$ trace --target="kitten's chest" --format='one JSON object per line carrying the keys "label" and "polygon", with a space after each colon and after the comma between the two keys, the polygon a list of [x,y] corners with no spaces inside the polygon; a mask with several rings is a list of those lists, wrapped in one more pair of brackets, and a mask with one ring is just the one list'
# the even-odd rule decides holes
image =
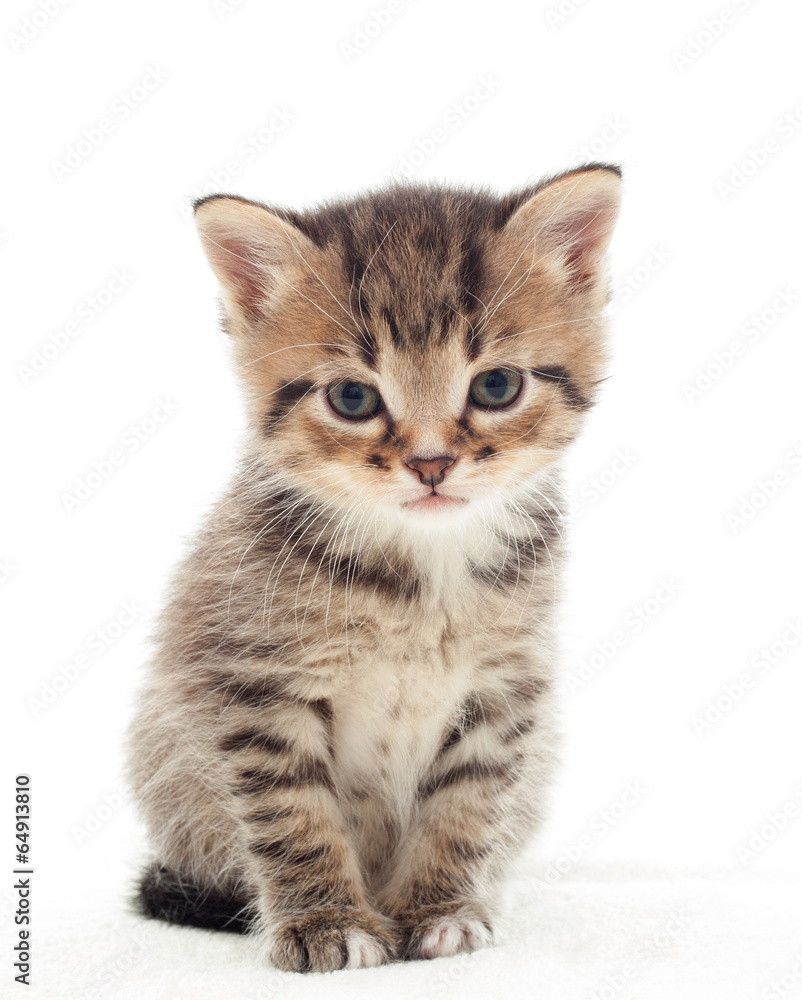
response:
{"label": "kitten's chest", "polygon": [[444,584],[429,603],[374,606],[353,601],[356,610],[366,612],[363,627],[351,631],[347,655],[340,660],[342,669],[334,685],[334,760],[338,786],[351,791],[378,794],[401,805],[412,801],[419,783],[430,769],[445,736],[468,697],[490,681],[502,637],[512,633],[522,614],[522,602],[511,601],[508,592],[463,574],[451,581],[451,593]]}
{"label": "kitten's chest", "polygon": [[350,791],[387,794],[398,800],[410,798],[437,751],[447,727],[471,690],[476,664],[460,642],[400,647],[393,654],[387,649],[352,657],[347,679],[339,688],[334,700],[334,759],[338,785]]}

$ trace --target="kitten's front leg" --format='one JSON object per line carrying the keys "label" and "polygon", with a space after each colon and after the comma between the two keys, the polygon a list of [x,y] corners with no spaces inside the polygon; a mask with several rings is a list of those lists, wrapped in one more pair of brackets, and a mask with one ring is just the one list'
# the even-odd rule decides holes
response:
{"label": "kitten's front leg", "polygon": [[[327,700],[273,699],[269,713],[260,708],[256,691],[252,712],[238,710],[220,743],[229,767],[236,812],[252,881],[257,888],[261,928],[270,961],[280,969],[295,971],[323,971],[379,965],[395,956],[398,941],[395,923],[369,905],[357,856],[340,814],[331,767],[331,705]],[[241,704],[248,688],[238,687],[237,694]]]}
{"label": "kitten's front leg", "polygon": [[473,696],[467,699],[454,726],[446,733],[430,772],[417,788],[417,825],[401,849],[392,877],[380,893],[379,907],[398,921],[403,937],[402,952],[404,958],[432,958],[473,950],[492,942],[492,917],[497,885],[509,859],[519,850],[541,813],[544,787],[550,777],[553,758],[551,725],[548,713],[534,710],[546,686],[532,677],[520,677],[507,684],[504,698]]}

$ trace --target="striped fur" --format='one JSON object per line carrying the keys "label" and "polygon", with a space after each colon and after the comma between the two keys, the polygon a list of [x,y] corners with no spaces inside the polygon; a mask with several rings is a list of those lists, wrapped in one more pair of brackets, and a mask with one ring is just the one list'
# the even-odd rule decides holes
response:
{"label": "striped fur", "polygon": [[[201,202],[196,211],[202,240],[221,285],[251,426],[240,470],[176,575],[130,737],[130,777],[158,859],[143,878],[138,905],[149,915],[183,922],[251,930],[263,939],[267,958],[281,969],[321,971],[448,954],[489,944],[499,881],[543,816],[556,754],[553,696],[555,611],[563,552],[559,458],[578,432],[603,373],[604,253],[615,217],[619,176],[611,166],[591,165],[505,198],[438,187],[399,187],[297,214],[222,196]],[[490,412],[469,402],[471,379],[498,366],[523,373],[522,393],[508,408]],[[326,388],[345,378],[376,387],[385,405],[373,418],[350,422],[327,405]],[[435,489],[407,462],[444,455],[454,459]]]}

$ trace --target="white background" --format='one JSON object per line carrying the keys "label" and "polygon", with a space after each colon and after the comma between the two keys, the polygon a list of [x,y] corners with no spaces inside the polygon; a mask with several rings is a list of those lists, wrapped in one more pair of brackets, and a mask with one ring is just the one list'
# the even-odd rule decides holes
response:
{"label": "white background", "polygon": [[[623,210],[611,250],[613,362],[604,394],[569,462],[572,561],[565,607],[565,763],[550,822],[535,848],[545,867],[586,834],[585,860],[625,859],[687,866],[800,867],[802,836],[801,640],[782,645],[787,622],[802,624],[799,517],[802,488],[800,397],[802,86],[799,75],[799,9],[789,0],[700,5],[686,0],[656,7],[631,0],[476,5],[400,0],[379,32],[370,21],[387,3],[124,2],[49,0],[59,11],[49,18],[34,1],[3,6],[3,302],[4,514],[0,544],[5,674],[3,780],[10,800],[13,774],[29,771],[34,785],[34,856],[46,897],[139,863],[133,812],[123,796],[121,745],[168,573],[233,468],[243,417],[217,316],[217,289],[188,216],[191,197],[219,189],[295,207],[378,184],[404,168],[415,178],[487,185],[501,193],[590,158],[620,163],[626,176]],[[79,504],[65,499],[116,449],[125,460]],[[787,806],[791,818],[751,860],[737,856],[756,831]],[[616,633],[624,640],[580,686],[568,681]],[[677,592],[636,631],[632,615],[658,592],[663,580]],[[722,718],[702,732],[693,723],[718,699]],[[734,705],[722,697],[747,672],[754,683]],[[774,642],[776,662],[761,674],[753,658]],[[162,399],[175,410],[160,424],[145,421]],[[632,781],[640,796],[632,806],[615,807]],[[130,624],[114,626],[127,601],[137,609]],[[120,633],[98,654],[98,629]],[[729,517],[758,492],[740,525]],[[621,819],[612,827],[598,817],[610,807]]]}

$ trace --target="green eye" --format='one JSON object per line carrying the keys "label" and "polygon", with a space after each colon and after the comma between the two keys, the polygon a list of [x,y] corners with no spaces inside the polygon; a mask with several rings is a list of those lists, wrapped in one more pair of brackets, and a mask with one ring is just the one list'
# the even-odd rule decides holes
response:
{"label": "green eye", "polygon": [[377,414],[382,408],[382,401],[377,391],[367,384],[348,380],[344,380],[329,387],[327,394],[328,401],[337,414],[348,419],[361,420],[369,418]]}
{"label": "green eye", "polygon": [[509,369],[497,368],[479,374],[473,379],[470,389],[470,399],[475,405],[489,409],[500,408],[510,405],[519,395],[522,385],[522,376],[517,372]]}

